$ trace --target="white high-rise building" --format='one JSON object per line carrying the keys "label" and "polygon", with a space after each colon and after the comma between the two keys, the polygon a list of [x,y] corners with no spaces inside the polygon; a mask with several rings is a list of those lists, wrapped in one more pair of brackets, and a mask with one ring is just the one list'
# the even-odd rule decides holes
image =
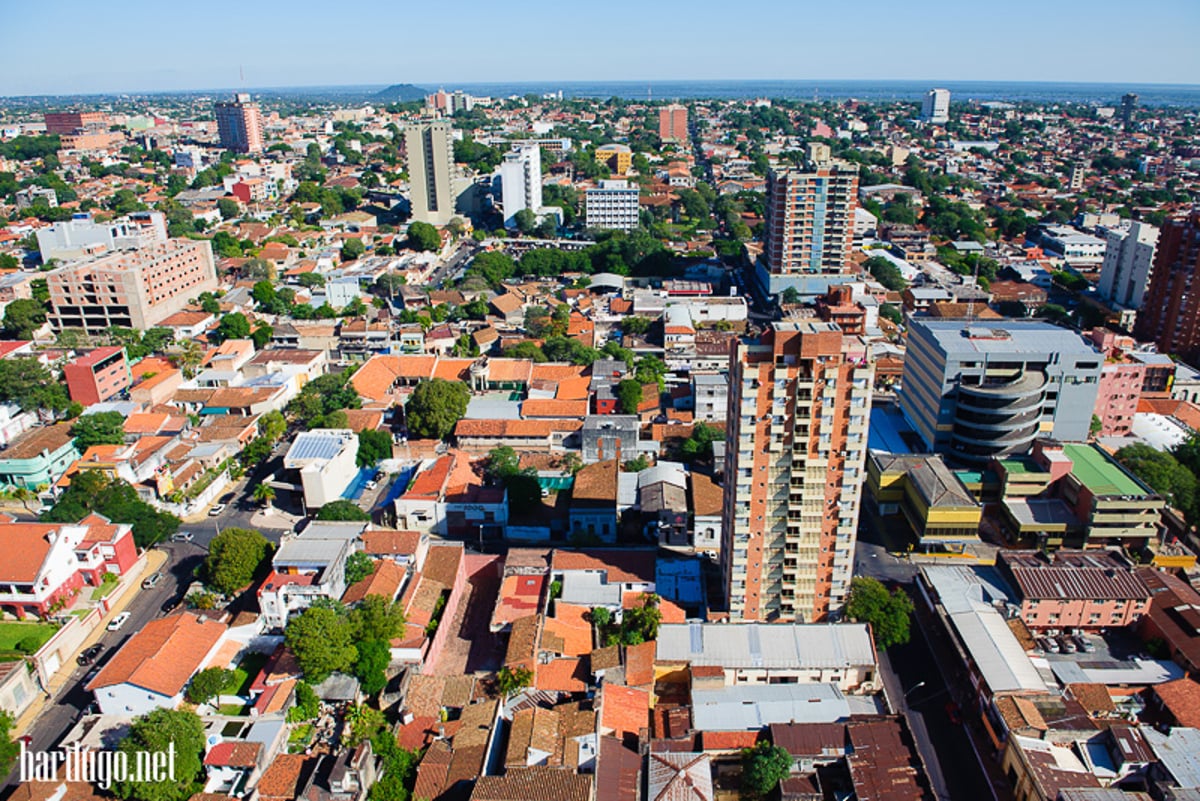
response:
{"label": "white high-rise building", "polygon": [[921,117],[924,121],[936,124],[946,124],[949,120],[950,90],[936,88],[928,91],[924,98]]}
{"label": "white high-rise building", "polygon": [[505,224],[507,228],[516,228],[515,216],[521,210],[528,209],[536,214],[542,211],[542,189],[540,151],[536,145],[518,145],[505,155],[500,167],[500,174]]}
{"label": "white high-rise building", "polygon": [[585,225],[590,228],[605,228],[629,231],[637,228],[639,220],[639,193],[637,187],[630,187],[628,182],[623,180],[602,180],[597,187],[588,189],[585,194]]}
{"label": "white high-rise building", "polygon": [[165,243],[168,238],[165,217],[161,212],[135,212],[125,217],[103,223],[96,222],[89,213],[80,213],[65,221],[61,221],[37,231],[36,236],[43,262],[52,260],[67,261],[101,255],[110,252],[124,250],[136,250],[150,245]]}
{"label": "white high-rise building", "polygon": [[1106,246],[1099,285],[1099,292],[1101,297],[1126,309],[1140,309],[1149,280],[1160,230],[1152,225],[1135,221],[1105,230]]}

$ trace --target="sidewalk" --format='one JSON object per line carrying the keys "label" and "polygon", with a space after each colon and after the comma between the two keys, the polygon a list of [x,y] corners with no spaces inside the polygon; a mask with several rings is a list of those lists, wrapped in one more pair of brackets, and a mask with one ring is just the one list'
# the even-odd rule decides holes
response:
{"label": "sidewalk", "polygon": [[167,563],[167,553],[157,549],[151,549],[144,556],[143,567],[133,579],[132,585],[113,606],[109,613],[87,637],[76,652],[71,654],[70,661],[64,663],[52,677],[49,686],[45,688],[51,695],[49,699],[44,695],[38,697],[30,705],[16,720],[13,728],[16,733],[25,734],[32,728],[45,709],[57,700],[59,693],[69,684],[77,666],[75,660],[79,653],[97,642],[107,633],[105,626],[108,620],[126,609],[138,594],[142,577],[160,569]]}

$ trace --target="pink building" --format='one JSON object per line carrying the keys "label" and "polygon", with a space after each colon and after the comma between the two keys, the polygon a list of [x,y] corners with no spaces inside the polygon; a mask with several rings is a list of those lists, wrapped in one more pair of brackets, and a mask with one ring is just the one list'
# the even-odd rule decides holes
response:
{"label": "pink building", "polygon": [[1134,573],[1133,566],[1112,551],[1081,551],[1059,550],[1051,556],[1036,551],[1001,551],[997,558],[997,567],[1018,594],[1021,618],[1030,629],[1093,629],[1128,626],[1135,623],[1149,610],[1150,592]]}
{"label": "pink building", "polygon": [[1106,361],[1102,368],[1094,413],[1102,424],[1097,436],[1124,436],[1130,433],[1145,378],[1145,364],[1128,359],[1125,353],[1134,347],[1135,343],[1133,339],[1102,328],[1094,328],[1089,336],[1093,344],[1104,354]]}

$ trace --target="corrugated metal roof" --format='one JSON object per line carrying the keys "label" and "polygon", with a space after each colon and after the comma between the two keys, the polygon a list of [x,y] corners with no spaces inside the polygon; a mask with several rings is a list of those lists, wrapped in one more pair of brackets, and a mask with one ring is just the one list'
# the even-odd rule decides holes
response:
{"label": "corrugated metal roof", "polygon": [[811,669],[866,665],[874,666],[875,656],[866,625],[853,623],[837,624],[799,624],[791,625],[769,624],[769,636],[760,636],[760,623],[712,624],[692,623],[688,624],[667,624],[660,627],[657,642],[657,658],[661,661],[684,661],[696,666]]}
{"label": "corrugated metal roof", "polygon": [[721,731],[754,730],[776,723],[829,723],[848,718],[851,712],[849,703],[835,684],[737,685],[717,690],[694,690],[692,694],[694,728],[700,731]]}

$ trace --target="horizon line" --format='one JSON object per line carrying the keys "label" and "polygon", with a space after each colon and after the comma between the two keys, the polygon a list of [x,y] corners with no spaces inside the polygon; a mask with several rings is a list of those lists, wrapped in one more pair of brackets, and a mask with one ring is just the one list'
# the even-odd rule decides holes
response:
{"label": "horizon line", "polygon": [[[497,86],[530,86],[607,84],[630,85],[726,83],[730,84],[831,83],[896,84],[929,83],[931,88],[938,88],[939,84],[1054,85],[1089,87],[1114,86],[1141,87],[1156,87],[1200,90],[1200,83],[1175,83],[1151,81],[1115,81],[975,79],[969,78],[946,79],[906,78],[828,78],[668,78],[646,79],[580,79],[468,80],[436,82],[439,89],[454,85]],[[181,95],[223,92],[277,92],[311,90],[360,89],[384,89],[398,85],[405,85],[428,91],[438,91],[426,85],[434,82],[409,83],[403,80],[386,83],[301,84],[258,86],[235,86],[169,89],[133,89],[75,92],[66,91],[18,94],[0,94],[0,99],[8,100],[70,97],[109,97],[123,95]]]}

